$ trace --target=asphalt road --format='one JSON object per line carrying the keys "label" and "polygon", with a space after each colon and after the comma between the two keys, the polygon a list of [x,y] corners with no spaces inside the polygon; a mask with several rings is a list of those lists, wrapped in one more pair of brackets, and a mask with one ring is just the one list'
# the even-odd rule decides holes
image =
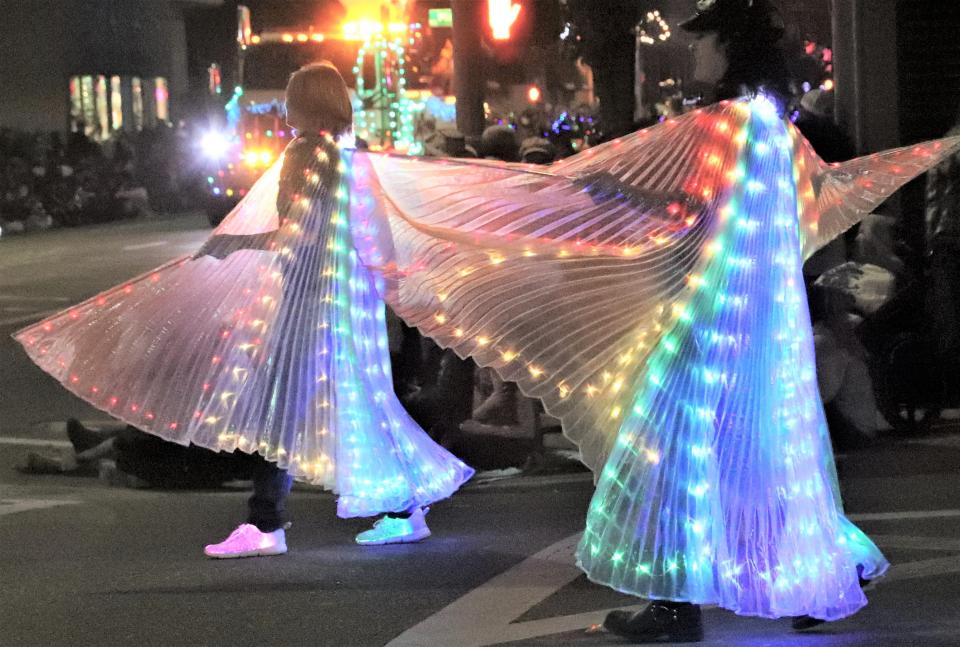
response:
{"label": "asphalt road", "polygon": [[133,221],[0,238],[0,434],[38,438],[51,437],[47,423],[61,421],[70,416],[83,418],[104,417],[61,388],[33,365],[10,336],[17,329],[172,259],[194,251],[211,232],[204,217],[199,214]]}
{"label": "asphalt road", "polygon": [[[593,485],[580,474],[471,484],[451,500],[435,506],[428,519],[435,535],[421,544],[374,548],[355,547],[351,538],[369,522],[337,520],[331,495],[304,488],[295,490],[289,505],[294,517],[287,556],[213,562],[202,557],[202,545],[222,538],[243,518],[245,486],[215,491],[170,492],[112,487],[94,477],[24,476],[13,469],[29,451],[57,452],[63,444],[62,421],[67,415],[101,419],[32,367],[7,336],[20,325],[193,249],[208,232],[199,216],[54,232],[0,240],[0,646],[227,645],[446,647],[590,645],[597,647],[624,644],[608,635],[583,631],[610,610],[642,603],[585,581],[572,564],[572,553]],[[707,646],[960,646],[960,434],[943,433],[935,437],[891,440],[840,458],[844,497],[850,515],[879,543],[895,566],[869,594],[871,605],[853,617],[802,636],[790,632],[788,622],[741,618],[715,608],[705,611]]]}

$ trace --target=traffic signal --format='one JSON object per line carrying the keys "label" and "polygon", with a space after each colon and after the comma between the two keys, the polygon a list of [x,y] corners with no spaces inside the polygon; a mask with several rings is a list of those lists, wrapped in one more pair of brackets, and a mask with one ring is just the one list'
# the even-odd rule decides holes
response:
{"label": "traffic signal", "polygon": [[511,30],[518,18],[523,6],[511,0],[488,0],[488,22],[491,32],[493,40],[498,41],[510,40]]}
{"label": "traffic signal", "polygon": [[487,51],[492,58],[500,63],[512,63],[521,59],[530,41],[531,31],[537,16],[536,0],[485,0],[477,6],[483,13],[482,18],[483,40]]}

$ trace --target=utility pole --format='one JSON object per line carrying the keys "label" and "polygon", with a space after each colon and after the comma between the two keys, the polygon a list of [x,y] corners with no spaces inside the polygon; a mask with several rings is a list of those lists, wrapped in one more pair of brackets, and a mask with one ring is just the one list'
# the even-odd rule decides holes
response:
{"label": "utility pole", "polygon": [[477,147],[484,128],[483,92],[481,34],[482,10],[486,3],[475,0],[451,0],[453,20],[453,50],[454,71],[453,86],[456,99],[456,121],[458,130],[464,135],[465,143]]}

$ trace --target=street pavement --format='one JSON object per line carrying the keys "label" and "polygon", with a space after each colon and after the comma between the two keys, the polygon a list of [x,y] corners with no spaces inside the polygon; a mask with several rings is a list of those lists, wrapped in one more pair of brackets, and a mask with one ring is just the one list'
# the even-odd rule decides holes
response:
{"label": "street pavement", "polygon": [[[428,518],[434,535],[420,544],[361,548],[351,542],[368,521],[336,519],[334,497],[310,488],[295,488],[289,506],[295,523],[288,533],[289,554],[270,558],[216,561],[203,558],[202,545],[221,539],[243,518],[246,485],[212,491],[162,491],[113,487],[94,477],[26,476],[13,469],[29,451],[57,452],[64,444],[62,420],[69,415],[102,420],[29,365],[7,337],[16,327],[194,248],[208,232],[199,216],[54,232],[0,241],[0,646],[229,645],[447,647],[588,645],[598,647],[626,644],[606,634],[584,631],[613,608],[627,608],[642,602],[589,583],[573,565],[572,554],[593,486],[583,473],[477,482],[433,508]],[[869,591],[870,605],[855,616],[802,635],[790,632],[789,622],[742,618],[718,609],[706,609],[706,646],[960,646],[960,432],[945,429],[928,437],[891,439],[840,458],[844,500],[852,518],[878,542],[894,565],[889,575]]]}
{"label": "street pavement", "polygon": [[10,335],[21,327],[155,267],[175,257],[195,251],[211,231],[202,214],[190,214],[181,216],[122,222],[96,226],[55,230],[0,238],[0,434],[41,438],[50,436],[46,423],[60,421],[71,415],[84,418],[97,417],[96,412],[47,378],[44,373],[32,365]]}

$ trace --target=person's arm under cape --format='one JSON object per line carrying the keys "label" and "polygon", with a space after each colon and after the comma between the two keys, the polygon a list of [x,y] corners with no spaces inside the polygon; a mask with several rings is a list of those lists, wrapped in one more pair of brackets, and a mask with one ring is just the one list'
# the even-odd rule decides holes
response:
{"label": "person's arm under cape", "polygon": [[[331,159],[335,154],[334,145],[305,139],[296,139],[288,147],[281,158],[257,181],[243,201],[227,216],[193,258],[208,256],[223,259],[232,253],[242,250],[272,250],[281,218],[279,214],[286,214],[296,197],[314,195],[320,188],[318,184],[328,180]],[[317,155],[318,150],[322,150],[324,154]],[[310,183],[311,176],[317,180]]]}

